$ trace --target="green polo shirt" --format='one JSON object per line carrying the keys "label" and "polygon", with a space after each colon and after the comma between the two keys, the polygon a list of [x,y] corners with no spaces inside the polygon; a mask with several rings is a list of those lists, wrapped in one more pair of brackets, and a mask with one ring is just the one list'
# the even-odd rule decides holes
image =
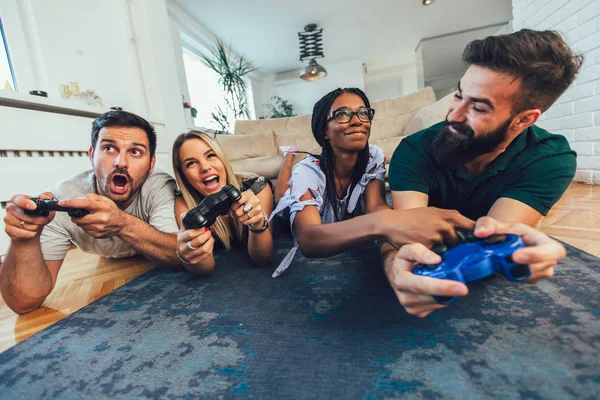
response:
{"label": "green polo shirt", "polygon": [[514,199],[526,204],[545,215],[560,198],[572,180],[576,170],[576,154],[570,147],[565,137],[561,135],[552,134],[534,125],[521,133],[509,146],[506,151],[496,158],[480,176],[476,177],[470,174],[464,165],[454,168],[443,168],[436,163],[432,155],[431,144],[443,123],[439,123],[403,139],[395,151],[389,166],[389,183],[392,191],[417,191],[429,195],[429,206],[447,209],[456,209],[462,214],[472,219],[476,219],[487,214],[496,200],[503,197]]}

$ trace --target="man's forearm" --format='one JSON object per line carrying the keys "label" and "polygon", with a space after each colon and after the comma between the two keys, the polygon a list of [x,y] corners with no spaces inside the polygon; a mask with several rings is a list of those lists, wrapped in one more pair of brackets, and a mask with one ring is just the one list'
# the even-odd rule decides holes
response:
{"label": "man's forearm", "polygon": [[0,270],[0,291],[7,305],[15,312],[21,314],[28,312],[39,307],[50,293],[53,288],[53,279],[43,258],[39,237],[30,241],[24,242],[12,242],[4,261]]}
{"label": "man's forearm", "polygon": [[394,257],[399,250],[386,240],[382,245],[380,249],[380,253],[382,258],[383,266],[387,277],[387,272],[391,265]]}
{"label": "man's forearm", "polygon": [[173,268],[179,269],[183,268],[175,252],[177,238],[176,233],[165,233],[158,230],[149,224],[129,214],[125,214],[125,220],[124,229],[119,233],[119,237],[140,253],[153,262],[160,263]]}

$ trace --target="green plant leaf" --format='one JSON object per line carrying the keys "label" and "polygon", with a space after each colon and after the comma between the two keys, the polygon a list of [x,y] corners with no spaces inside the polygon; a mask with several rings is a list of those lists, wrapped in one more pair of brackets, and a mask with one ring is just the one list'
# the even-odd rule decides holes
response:
{"label": "green plant leaf", "polygon": [[287,101],[278,96],[272,96],[271,100],[272,100],[274,104],[267,104],[264,106],[272,112],[270,118],[276,118],[289,117],[296,116],[293,111],[293,105]]}
{"label": "green plant leaf", "polygon": [[[242,117],[249,118],[249,110],[247,100],[247,83],[244,77],[257,69],[242,55],[237,59],[232,58],[230,50],[226,49],[222,41],[218,39],[216,44],[210,51],[210,55],[201,55],[200,58],[205,65],[218,73],[220,77],[218,81],[224,92],[226,105],[236,119]],[[227,129],[221,129],[226,132],[230,125],[225,112],[219,108],[211,114],[214,121],[222,128],[227,127]]]}

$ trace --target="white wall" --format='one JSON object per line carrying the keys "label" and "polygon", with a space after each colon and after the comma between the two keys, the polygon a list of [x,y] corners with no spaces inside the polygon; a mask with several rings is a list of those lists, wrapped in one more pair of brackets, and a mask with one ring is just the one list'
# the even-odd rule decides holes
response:
{"label": "white wall", "polygon": [[271,94],[276,95],[292,103],[294,111],[297,115],[311,114],[314,104],[325,94],[339,87],[357,87],[364,90],[364,74],[361,60],[352,60],[335,64],[328,64],[324,61],[318,60],[327,70],[328,76],[323,79],[312,81],[306,81],[299,79],[300,71],[295,71],[283,74],[276,74],[272,89]]}
{"label": "white wall", "polygon": [[[195,54],[209,54],[217,42],[218,38],[195,19],[175,1],[171,0],[166,0],[171,29],[172,29],[173,43],[175,53],[179,86],[184,97],[185,101],[191,101],[184,64],[182,57],[182,45]],[[270,95],[270,86],[264,84],[264,76],[257,70],[249,74],[253,96],[249,101],[249,105],[254,107],[254,114],[257,118],[266,114],[263,104],[267,103]],[[189,129],[195,129],[194,122],[188,114],[185,114]],[[228,47],[226,42],[225,46],[230,52],[231,57],[235,60],[239,59],[240,55]],[[252,115],[252,109],[249,114]]]}
{"label": "white wall", "polygon": [[410,62],[379,68],[370,67],[371,64],[367,64],[367,72],[365,76],[365,91],[368,96],[370,101],[375,101],[398,97],[412,93],[423,88],[422,84],[419,81],[419,67],[417,62],[410,60]]}
{"label": "white wall", "polygon": [[[252,85],[252,93],[254,98],[255,114],[257,119],[262,117],[269,118],[271,111],[265,105],[272,104],[273,88],[275,77],[274,75],[264,77],[254,77],[251,79]],[[295,114],[299,114],[296,111],[295,109]]]}
{"label": "white wall", "polygon": [[458,74],[452,74],[442,77],[435,78],[427,81],[425,84],[427,86],[431,86],[434,90],[436,97],[436,99],[440,99],[453,92],[456,91],[458,82],[463,77],[463,73]]}
{"label": "white wall", "polygon": [[515,31],[524,28],[557,30],[563,34],[567,42],[575,51],[583,54],[585,58],[583,66],[575,82],[547,112],[543,114],[539,125],[552,132],[563,134],[569,141],[572,147],[578,154],[578,169],[574,180],[589,183],[600,184],[600,0],[513,0],[513,26]]}
{"label": "white wall", "polygon": [[[94,117],[108,110],[110,106],[118,106],[142,116],[154,123],[157,133],[157,167],[172,173],[170,151],[174,137],[188,128],[182,103],[177,62],[181,56],[179,34],[170,24],[165,0],[114,0],[96,1],[66,0],[0,0],[0,10],[20,93],[0,93],[0,198],[1,206],[16,193],[36,195],[49,186],[65,178],[91,168],[86,153],[89,143],[91,122]],[[62,100],[59,93],[59,85],[66,81],[77,81],[82,90],[91,88],[104,99],[104,106],[86,106],[79,100]],[[0,256],[7,250],[8,238],[4,232],[2,218],[5,210],[0,209]],[[49,99],[36,98],[27,94],[30,89],[42,89],[48,91]]]}
{"label": "white wall", "polygon": [[[79,83],[81,89],[92,89],[103,98],[105,107],[118,106],[145,115],[147,111],[142,96],[142,83],[137,70],[135,49],[131,39],[131,28],[126,10],[126,3],[120,0],[109,0],[100,2],[65,0],[46,1],[42,0],[25,0],[17,3],[22,20],[28,20],[30,28],[26,33],[30,38],[27,43],[20,43],[12,38],[15,20],[3,18],[6,23],[8,47],[12,54],[15,46],[28,46],[37,63],[32,66],[36,71],[37,78],[30,81],[21,79],[18,67],[16,73],[19,87],[26,92],[32,89],[39,89],[47,91],[51,97],[60,98],[59,85],[64,82],[75,81]],[[2,0],[4,4],[13,2]],[[133,95],[123,96],[125,92]]]}
{"label": "white wall", "polygon": [[[64,0],[0,0],[0,11],[3,21],[19,90],[25,94],[32,89],[41,89],[47,91],[51,100],[63,102],[65,107],[79,108],[84,104],[79,99],[61,100],[59,86],[63,82],[78,81],[81,90],[92,89],[103,98],[103,106],[96,107],[99,113],[106,111],[112,106],[119,106],[164,126],[167,132],[166,143],[159,143],[160,149],[167,149],[167,154],[160,154],[158,167],[167,171],[171,169],[168,152],[175,136],[187,128],[178,77],[176,47],[168,17],[165,0],[116,0],[94,1]],[[88,129],[83,135],[89,135]]]}

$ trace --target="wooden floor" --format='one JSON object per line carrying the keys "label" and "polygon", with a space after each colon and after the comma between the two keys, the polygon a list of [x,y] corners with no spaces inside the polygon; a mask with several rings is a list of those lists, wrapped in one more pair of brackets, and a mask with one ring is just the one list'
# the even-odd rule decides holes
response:
{"label": "wooden floor", "polygon": [[[0,297],[0,352],[5,350],[126,283],[152,268],[151,263],[140,256],[122,260],[108,260],[73,249],[69,251],[59,275],[56,287],[41,308],[22,316],[14,314]],[[596,256],[600,257],[600,186],[594,186],[574,183],[550,212],[538,225],[539,229],[546,233]]]}

